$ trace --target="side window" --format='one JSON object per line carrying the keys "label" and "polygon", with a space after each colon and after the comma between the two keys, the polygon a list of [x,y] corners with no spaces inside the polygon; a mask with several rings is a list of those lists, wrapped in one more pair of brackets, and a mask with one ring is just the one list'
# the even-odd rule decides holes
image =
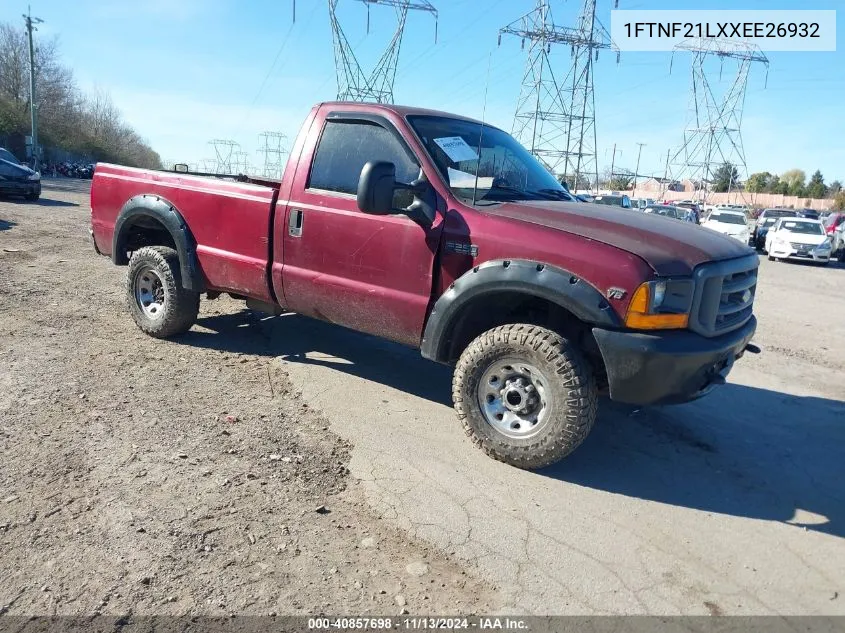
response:
{"label": "side window", "polygon": [[[360,175],[363,167],[368,161],[390,161],[396,166],[396,178],[398,182],[409,183],[418,177],[420,169],[400,140],[390,131],[374,123],[359,121],[327,121],[314,157],[307,187],[356,195]],[[399,191],[395,204],[402,207],[408,206],[412,199],[404,200],[410,192]]]}

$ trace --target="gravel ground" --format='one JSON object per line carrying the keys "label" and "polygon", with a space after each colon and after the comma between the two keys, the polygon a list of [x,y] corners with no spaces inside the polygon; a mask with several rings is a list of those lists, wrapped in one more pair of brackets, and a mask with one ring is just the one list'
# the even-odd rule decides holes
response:
{"label": "gravel ground", "polygon": [[[124,309],[122,287],[124,271],[94,253],[88,238],[88,182],[48,181],[39,204],[0,200],[0,537],[0,614],[185,614],[452,613],[496,610],[494,590],[438,551],[380,520],[349,475],[350,445],[332,432],[328,421],[302,401],[278,363],[259,355],[154,340],[140,333]],[[226,300],[203,303],[201,317],[240,312],[242,304]]]}

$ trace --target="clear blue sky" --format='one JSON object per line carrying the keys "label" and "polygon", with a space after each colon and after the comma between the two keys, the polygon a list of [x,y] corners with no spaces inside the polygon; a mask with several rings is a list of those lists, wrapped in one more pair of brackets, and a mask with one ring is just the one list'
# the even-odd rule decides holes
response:
{"label": "clear blue sky", "polygon": [[[334,99],[336,91],[331,33],[326,0],[297,0],[297,21],[293,24],[290,0],[33,0],[32,12],[45,20],[38,35],[59,36],[62,55],[83,89],[106,88],[129,121],[165,159],[190,162],[214,155],[207,141],[214,138],[236,139],[256,162],[257,135],[264,130],[280,130],[292,138],[313,102]],[[442,109],[481,118],[489,55],[493,56],[486,119],[509,131],[519,89],[525,58],[516,39],[506,39],[497,47],[497,30],[533,8],[534,0],[432,0],[440,12],[438,45],[434,45],[434,21],[427,13],[410,14],[395,90],[397,102]],[[767,53],[771,63],[766,90],[764,69],[755,68],[749,80],[743,134],[749,172],[767,169],[775,173],[796,167],[810,173],[819,167],[828,181],[845,178],[845,42],[836,53]],[[599,167],[609,166],[613,144],[618,145],[617,165],[634,168],[638,142],[644,142],[640,172],[662,173],[666,150],[680,144],[688,104],[689,56],[676,56],[671,75],[669,53],[623,53],[620,66],[609,51],[599,59],[595,76]],[[374,6],[370,35],[365,33],[366,9],[362,3],[340,0],[348,40],[358,43],[362,65],[369,69],[392,30],[393,10]],[[839,9],[837,31],[843,32],[843,0],[746,0],[739,8],[735,0],[685,0],[683,8],[722,9]],[[553,7],[556,23],[573,24],[580,4],[579,0],[556,0]],[[679,8],[677,0],[621,0],[620,8],[637,9]],[[27,0],[2,0],[0,21],[20,22]],[[609,27],[612,0],[599,0],[600,19]],[[559,50],[561,75],[570,61],[568,51]]]}

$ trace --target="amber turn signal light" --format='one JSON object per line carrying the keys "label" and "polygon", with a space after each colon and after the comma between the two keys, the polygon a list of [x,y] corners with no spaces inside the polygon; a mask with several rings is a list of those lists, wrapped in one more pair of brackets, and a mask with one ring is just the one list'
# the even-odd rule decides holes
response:
{"label": "amber turn signal light", "polygon": [[633,329],[649,330],[668,329],[682,329],[687,327],[689,318],[688,314],[650,314],[650,283],[645,283],[637,288],[629,305],[625,321],[626,326]]}

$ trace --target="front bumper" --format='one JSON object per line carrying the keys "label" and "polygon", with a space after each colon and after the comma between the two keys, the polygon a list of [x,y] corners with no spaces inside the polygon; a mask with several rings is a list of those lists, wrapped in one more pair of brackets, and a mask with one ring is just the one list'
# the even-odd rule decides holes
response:
{"label": "front bumper", "polygon": [[687,402],[705,395],[717,385],[723,384],[735,361],[742,356],[756,329],[756,319],[753,315],[746,324],[736,330],[715,338],[707,338],[689,331],[665,331],[652,333],[626,332],[594,328],[593,332],[605,363],[611,400],[636,405],[669,404]]}
{"label": "front bumper", "polygon": [[802,261],[829,262],[832,250],[819,251],[817,250],[800,251],[793,249],[790,245],[782,246],[774,246],[768,253],[769,256],[781,259],[792,259]]}
{"label": "front bumper", "polygon": [[6,180],[0,182],[0,193],[7,195],[34,196],[40,196],[41,192],[41,184],[40,180],[36,181],[22,180]]}

